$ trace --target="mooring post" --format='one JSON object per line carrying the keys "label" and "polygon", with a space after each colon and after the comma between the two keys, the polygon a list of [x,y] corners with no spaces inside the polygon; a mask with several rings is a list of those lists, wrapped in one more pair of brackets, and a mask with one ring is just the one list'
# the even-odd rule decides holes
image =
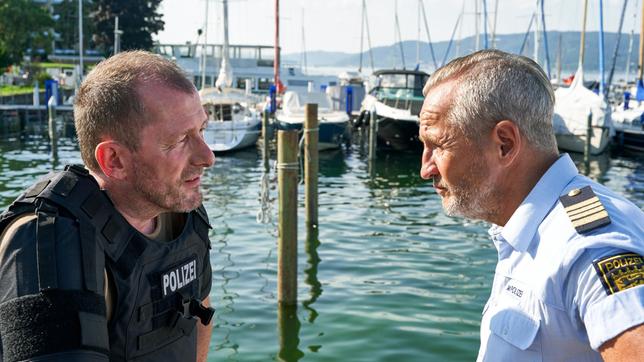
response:
{"label": "mooring post", "polygon": [[377,116],[375,107],[373,107],[370,112],[369,127],[369,159],[373,161],[376,157],[377,130],[378,130],[377,120]]}
{"label": "mooring post", "polygon": [[590,112],[587,118],[587,124],[585,144],[584,153],[584,163],[586,171],[586,174],[589,174],[589,169],[591,149],[592,129],[592,112]]}
{"label": "mooring post", "polygon": [[318,149],[319,134],[318,109],[318,104],[305,104],[304,142],[305,152],[304,154],[305,158],[304,176],[305,180],[305,201],[306,223],[307,228],[317,228],[318,224],[318,172],[319,168]]}
{"label": "mooring post", "polygon": [[277,163],[279,198],[278,221],[278,303],[286,305],[295,305],[297,301],[297,195],[299,166],[297,161],[298,149],[298,132],[278,130],[278,159]]}
{"label": "mooring post", "polygon": [[53,96],[49,98],[47,105],[48,107],[48,124],[50,141],[51,145],[52,157],[57,160],[57,136],[55,118],[56,99]]}
{"label": "mooring post", "polygon": [[268,128],[269,126],[269,112],[266,108],[262,114],[262,150],[263,154],[262,154],[265,173],[269,171],[269,161],[270,157],[269,150],[269,143],[270,137]]}

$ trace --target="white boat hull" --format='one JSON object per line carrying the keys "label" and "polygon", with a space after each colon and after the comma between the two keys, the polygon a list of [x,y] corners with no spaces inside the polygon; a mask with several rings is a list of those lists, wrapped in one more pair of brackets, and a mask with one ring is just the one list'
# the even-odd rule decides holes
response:
{"label": "white boat hull", "polygon": [[209,121],[207,127],[204,131],[204,138],[210,149],[214,152],[229,152],[249,147],[255,145],[261,133],[261,122],[258,118],[241,121]]}
{"label": "white boat hull", "polygon": [[[585,153],[586,135],[581,135],[569,133],[558,133],[556,137],[558,148],[565,151]],[[592,128],[591,137],[590,153],[593,155],[597,155],[603,153],[610,142],[611,137],[609,128],[597,128]]]}

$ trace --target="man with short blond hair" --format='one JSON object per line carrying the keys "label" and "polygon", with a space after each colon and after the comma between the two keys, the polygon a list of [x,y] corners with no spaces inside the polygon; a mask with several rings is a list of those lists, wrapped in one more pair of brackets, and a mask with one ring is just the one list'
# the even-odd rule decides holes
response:
{"label": "man with short blond hair", "polygon": [[23,193],[0,217],[0,359],[6,362],[27,360],[54,361],[205,361],[209,348],[214,310],[208,306],[212,275],[209,254],[209,221],[202,203],[200,185],[204,169],[214,165],[214,155],[202,138],[207,119],[196,90],[175,63],[142,50],[118,54],[98,64],[83,82],[75,98],[74,113],[81,155],[86,166],[67,166],[64,171],[50,174]]}
{"label": "man with short blond hair", "polygon": [[619,361],[640,359],[644,354],[644,252],[644,212],[623,197],[579,174],[569,155],[558,155],[552,124],[554,97],[549,81],[539,66],[528,58],[495,50],[484,50],[454,60],[434,73],[424,88],[425,100],[420,115],[419,139],[424,143],[420,174],[422,178],[431,180],[447,214],[491,222],[490,234],[499,256],[490,297],[483,311],[479,361],[583,361],[594,360]]}

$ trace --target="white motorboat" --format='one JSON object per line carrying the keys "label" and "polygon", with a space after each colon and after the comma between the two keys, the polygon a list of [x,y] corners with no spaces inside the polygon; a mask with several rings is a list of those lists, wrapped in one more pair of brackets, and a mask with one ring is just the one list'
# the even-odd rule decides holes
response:
{"label": "white motorboat", "polygon": [[319,92],[309,92],[300,94],[292,91],[288,91],[283,95],[282,108],[277,111],[275,115],[278,130],[302,130],[305,117],[305,112],[304,108],[307,103],[314,103],[318,105],[319,134],[318,143],[318,147],[319,151],[340,148],[342,144],[347,143],[350,139],[349,115],[343,111],[333,110],[331,98],[326,94]]}

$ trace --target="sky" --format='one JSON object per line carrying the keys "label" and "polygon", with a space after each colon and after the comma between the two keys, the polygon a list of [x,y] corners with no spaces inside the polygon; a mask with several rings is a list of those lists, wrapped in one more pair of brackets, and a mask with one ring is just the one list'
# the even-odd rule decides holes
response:
{"label": "sky", "polygon": [[[304,51],[332,51],[355,53],[360,52],[361,36],[362,0],[280,0],[280,44],[284,54]],[[165,30],[157,35],[156,39],[162,43],[182,44],[188,42],[204,41],[197,38],[197,30],[206,25],[205,8],[208,1],[208,43],[219,43],[223,42],[223,27],[222,22],[223,0],[163,0],[160,10],[165,22]],[[397,41],[396,18],[397,14],[402,39],[427,41],[427,35],[419,8],[420,0],[365,0],[372,47],[391,45]],[[275,0],[228,0],[229,24],[230,44],[274,45]],[[482,0],[422,0],[432,41],[446,41],[450,39],[457,20],[464,6],[463,27],[455,33],[464,37],[475,35],[475,4]],[[487,0],[488,32],[492,31],[496,7],[498,1],[497,34],[526,33],[531,18],[537,7],[537,0]],[[547,30],[567,30],[578,31],[582,29],[583,0],[544,0],[544,10]],[[624,0],[603,0],[604,31],[617,31]],[[622,32],[629,33],[635,26],[635,33],[639,33],[639,17],[641,1],[631,0],[628,4]],[[587,30],[594,31],[599,29],[599,0],[589,0]],[[367,48],[366,29],[363,40],[365,51]],[[483,6],[479,5],[479,13],[483,14]]]}

